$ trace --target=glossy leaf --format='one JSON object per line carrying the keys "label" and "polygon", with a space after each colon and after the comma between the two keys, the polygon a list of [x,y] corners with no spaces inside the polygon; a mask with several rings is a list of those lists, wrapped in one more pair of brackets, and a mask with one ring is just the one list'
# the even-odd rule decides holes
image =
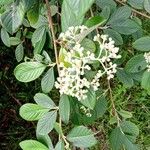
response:
{"label": "glossy leaf", "polygon": [[43,64],[38,62],[25,62],[20,64],[15,68],[14,72],[15,76],[17,79],[18,80],[22,82],[28,82],[32,81],[36,79],[42,74],[46,67],[47,66]]}
{"label": "glossy leaf", "polygon": [[22,118],[28,121],[32,121],[39,120],[43,115],[49,111],[49,109],[45,108],[42,107],[36,104],[28,103],[26,105],[25,103],[22,107],[21,105],[20,112],[19,113]]}

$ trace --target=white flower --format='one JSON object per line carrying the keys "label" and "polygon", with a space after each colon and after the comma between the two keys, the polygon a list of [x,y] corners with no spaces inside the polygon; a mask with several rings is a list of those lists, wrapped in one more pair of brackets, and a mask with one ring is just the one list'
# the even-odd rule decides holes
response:
{"label": "white flower", "polygon": [[[117,59],[121,57],[118,53],[119,52],[119,48],[114,46],[115,42],[107,35],[101,35],[101,37],[98,33],[94,38],[94,41],[98,41],[100,49],[98,56],[97,56],[93,53],[91,51],[87,51],[81,44],[75,41],[75,37],[83,32],[88,29],[87,27],[83,26],[78,26],[74,27],[69,27],[69,28],[65,33],[61,33],[59,37],[60,40],[65,42],[66,46],[65,48],[67,52],[66,53],[64,57],[65,62],[67,62],[71,65],[65,66],[64,62],[60,62],[59,66],[60,70],[59,75],[56,82],[55,83],[55,87],[59,90],[60,94],[64,94],[69,95],[73,97],[76,97],[79,101],[84,99],[87,98],[88,89],[91,88],[95,91],[97,91],[100,85],[100,78],[105,74],[107,75],[107,79],[109,80],[113,78],[117,70],[117,65],[112,63],[112,59]],[[96,61],[100,64],[100,68],[95,75],[90,81],[85,78],[85,73],[91,70],[92,68],[91,64]]]}

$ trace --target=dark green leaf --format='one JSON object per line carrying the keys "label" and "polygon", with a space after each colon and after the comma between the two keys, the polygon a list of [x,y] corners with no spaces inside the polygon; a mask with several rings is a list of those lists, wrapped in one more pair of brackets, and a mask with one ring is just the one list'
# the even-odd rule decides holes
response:
{"label": "dark green leaf", "polygon": [[118,69],[117,72],[117,78],[118,78],[120,82],[122,82],[124,86],[129,88],[133,86],[134,84],[133,78],[132,80],[130,73],[129,75],[124,69]]}
{"label": "dark green leaf", "polygon": [[143,75],[141,84],[142,88],[147,89],[145,90],[150,91],[150,72],[146,71],[145,71]]}
{"label": "dark green leaf", "polygon": [[143,9],[143,4],[144,0],[127,0],[127,3],[131,5],[133,7],[137,9]]}
{"label": "dark green leaf", "polygon": [[125,68],[126,71],[131,73],[135,73],[139,72],[143,70],[147,67],[147,64],[143,55],[144,54],[140,54],[136,55],[129,60],[126,65]]}
{"label": "dark green leaf", "polygon": [[150,51],[150,36],[145,36],[147,37],[143,37],[137,40],[133,43],[133,47],[138,50],[141,51]]}
{"label": "dark green leaf", "polygon": [[112,29],[108,29],[104,30],[104,33],[108,35],[114,40],[116,45],[122,45],[123,44],[123,40],[120,34],[114,30]]}
{"label": "dark green leaf", "polygon": [[130,19],[125,20],[127,21],[115,22],[112,24],[111,25],[112,28],[121,34],[128,35],[129,35],[139,30],[140,28],[140,26],[134,21]]}

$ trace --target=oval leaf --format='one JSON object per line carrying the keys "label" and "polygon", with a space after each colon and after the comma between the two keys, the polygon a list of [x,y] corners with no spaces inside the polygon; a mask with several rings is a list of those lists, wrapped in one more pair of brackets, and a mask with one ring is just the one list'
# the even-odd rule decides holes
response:
{"label": "oval leaf", "polygon": [[60,99],[59,106],[59,113],[61,118],[63,122],[67,124],[69,122],[70,110],[70,104],[69,99],[67,95],[62,95]]}
{"label": "oval leaf", "polygon": [[45,108],[42,107],[36,104],[28,103],[26,104],[24,104],[20,109],[19,113],[22,118],[28,121],[32,121],[39,120],[43,115],[49,111],[49,109]]}
{"label": "oval leaf", "polygon": [[50,97],[45,94],[41,93],[37,93],[34,97],[35,102],[39,105],[45,108],[53,109],[55,106],[56,108],[56,106]]}
{"label": "oval leaf", "polygon": [[20,64],[15,68],[14,72],[15,76],[17,79],[18,80],[22,82],[28,82],[32,81],[36,79],[42,74],[46,67],[47,66],[43,64],[38,62],[25,62]]}
{"label": "oval leaf", "polygon": [[47,113],[43,116],[42,117],[38,122],[37,127],[37,133],[41,135],[45,135],[49,133],[54,127],[56,121],[57,113],[56,111],[52,111]]}
{"label": "oval leaf", "polygon": [[39,142],[35,140],[26,140],[19,143],[19,144],[22,149],[23,150],[49,150],[46,146]]}
{"label": "oval leaf", "polygon": [[85,148],[90,147],[96,144],[96,140],[93,133],[92,132],[92,131],[83,126],[79,126],[74,128],[70,131],[70,132],[67,137],[68,140],[74,144],[72,145],[76,145],[74,146]]}
{"label": "oval leaf", "polygon": [[16,58],[19,63],[23,58],[24,56],[24,49],[22,44],[20,44],[16,47],[15,54]]}

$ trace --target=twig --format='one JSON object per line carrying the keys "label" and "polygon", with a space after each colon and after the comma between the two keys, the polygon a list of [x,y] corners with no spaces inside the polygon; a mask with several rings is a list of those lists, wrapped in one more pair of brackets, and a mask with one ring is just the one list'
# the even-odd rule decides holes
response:
{"label": "twig", "polygon": [[52,35],[52,37],[54,45],[54,49],[55,53],[56,61],[58,72],[59,74],[59,65],[58,67],[59,63],[57,50],[57,46],[55,34],[53,26],[53,23],[51,15],[51,9],[49,3],[49,1],[47,0],[45,0],[47,9],[47,16],[49,24],[49,27],[51,31]]}
{"label": "twig", "polygon": [[114,112],[112,112],[115,117],[116,115],[118,126],[120,126],[120,119],[116,110],[115,105],[113,98],[112,92],[110,84],[110,81],[108,79],[108,87],[110,95],[110,99],[112,104],[112,111]]}
{"label": "twig", "polygon": [[20,107],[22,105],[18,99],[14,97],[14,96],[9,89],[5,83],[1,81],[1,85],[2,83],[5,87],[10,97],[12,97],[12,98]]}
{"label": "twig", "polygon": [[[150,19],[150,16],[146,15],[146,14],[136,10],[137,9],[135,9],[131,7],[132,11],[139,15],[140,15],[149,19]],[[125,6],[126,4],[122,2],[119,0],[115,0],[116,2],[120,4]]]}

